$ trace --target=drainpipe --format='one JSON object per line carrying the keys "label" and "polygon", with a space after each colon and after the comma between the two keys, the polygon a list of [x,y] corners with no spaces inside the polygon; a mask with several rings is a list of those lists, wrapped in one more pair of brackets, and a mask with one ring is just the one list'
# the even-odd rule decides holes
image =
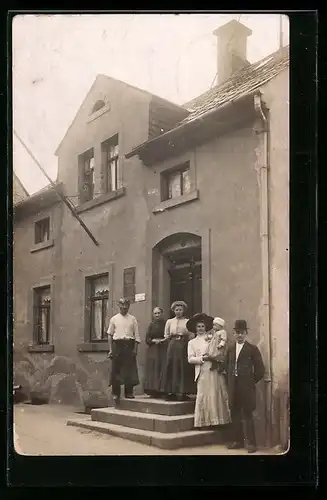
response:
{"label": "drainpipe", "polygon": [[266,371],[264,379],[265,397],[265,410],[266,422],[265,435],[267,448],[271,446],[272,432],[272,373],[271,346],[272,342],[271,338],[270,317],[270,283],[269,248],[269,199],[268,180],[269,158],[269,125],[267,117],[262,108],[261,93],[254,95],[254,106],[262,126],[256,133],[261,135],[260,148],[261,153],[259,166],[260,206],[260,228],[261,250],[262,274],[262,325],[263,345],[265,353],[265,367]]}

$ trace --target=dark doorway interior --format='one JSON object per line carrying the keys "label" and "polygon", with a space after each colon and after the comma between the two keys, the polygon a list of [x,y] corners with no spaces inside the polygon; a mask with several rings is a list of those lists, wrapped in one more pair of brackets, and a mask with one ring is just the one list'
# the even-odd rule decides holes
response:
{"label": "dark doorway interior", "polygon": [[184,300],[188,305],[188,315],[189,317],[198,312],[201,312],[202,306],[202,277],[201,254],[201,246],[191,246],[189,247],[183,248],[170,253],[167,257],[170,263],[169,269],[170,283],[170,303],[176,300]]}

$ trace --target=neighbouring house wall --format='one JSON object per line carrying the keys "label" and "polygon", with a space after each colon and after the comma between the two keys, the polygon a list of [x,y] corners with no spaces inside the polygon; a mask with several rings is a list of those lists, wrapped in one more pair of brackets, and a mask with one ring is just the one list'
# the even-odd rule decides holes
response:
{"label": "neighbouring house wall", "polygon": [[[51,362],[53,355],[51,345],[44,352],[33,352],[33,345],[35,340],[34,333],[34,312],[33,304],[35,287],[51,285],[51,335],[53,340],[56,331],[55,316],[54,312],[57,296],[56,279],[61,246],[60,234],[62,207],[59,203],[49,208],[39,211],[35,210],[35,214],[23,216],[14,219],[13,248],[13,329],[14,351],[14,382],[22,385],[25,392],[28,396],[35,381],[35,375]],[[36,250],[34,221],[50,216],[51,236],[54,244],[47,248]]]}
{"label": "neighbouring house wall", "polygon": [[[49,285],[53,286],[56,274],[57,254],[60,250],[61,245],[60,238],[60,231],[62,211],[62,206],[58,204],[54,206],[44,210],[14,221],[13,246],[13,271],[14,303],[15,347],[27,347],[33,340],[33,287],[45,285]],[[34,239],[35,234],[35,230],[34,226],[36,221],[50,216],[51,232],[51,238],[54,244],[47,248],[36,251],[36,247]]]}

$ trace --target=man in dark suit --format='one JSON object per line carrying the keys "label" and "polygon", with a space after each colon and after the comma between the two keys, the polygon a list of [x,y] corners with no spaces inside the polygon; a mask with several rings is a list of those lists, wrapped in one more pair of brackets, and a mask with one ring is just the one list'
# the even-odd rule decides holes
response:
{"label": "man in dark suit", "polygon": [[246,320],[236,320],[234,328],[235,344],[229,347],[226,357],[226,366],[228,390],[232,421],[231,428],[233,442],[228,447],[231,449],[243,448],[245,444],[249,453],[254,453],[256,450],[256,444],[254,428],[253,415],[256,405],[256,383],[263,378],[265,369],[259,349],[254,345],[248,342],[246,338],[248,330]]}

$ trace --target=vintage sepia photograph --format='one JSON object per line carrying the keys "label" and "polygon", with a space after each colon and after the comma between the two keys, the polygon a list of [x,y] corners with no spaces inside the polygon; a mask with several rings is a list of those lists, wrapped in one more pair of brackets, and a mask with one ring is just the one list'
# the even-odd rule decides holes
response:
{"label": "vintage sepia photograph", "polygon": [[16,453],[29,456],[252,455],[286,455],[290,448],[289,337],[289,182],[290,175],[289,128],[289,18],[284,13],[207,13],[16,14],[12,20],[13,212],[13,434]]}

